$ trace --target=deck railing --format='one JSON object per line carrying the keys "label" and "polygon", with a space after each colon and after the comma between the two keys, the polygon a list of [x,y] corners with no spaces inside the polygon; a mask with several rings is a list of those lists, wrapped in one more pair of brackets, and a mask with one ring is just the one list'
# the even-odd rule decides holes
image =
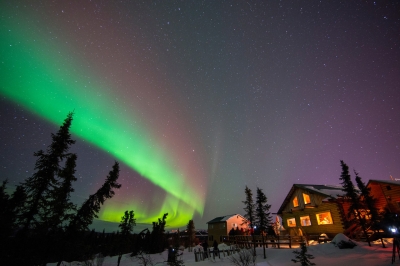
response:
{"label": "deck railing", "polygon": [[261,247],[265,246],[266,248],[271,247],[275,247],[279,248],[284,247],[292,248],[293,244],[297,247],[303,242],[307,242],[307,238],[304,236],[289,236],[291,235],[283,236],[271,236],[267,235],[267,236],[256,235],[254,236],[222,236],[222,241],[229,245],[236,245],[240,248],[246,248]]}

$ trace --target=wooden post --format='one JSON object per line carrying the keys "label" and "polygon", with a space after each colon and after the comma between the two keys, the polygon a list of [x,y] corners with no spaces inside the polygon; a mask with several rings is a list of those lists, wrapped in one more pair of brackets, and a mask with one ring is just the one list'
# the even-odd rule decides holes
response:
{"label": "wooden post", "polygon": [[279,248],[280,250],[280,237],[278,234],[277,239],[278,250]]}
{"label": "wooden post", "polygon": [[291,247],[291,243],[292,239],[290,235],[289,238],[289,248],[293,248]]}

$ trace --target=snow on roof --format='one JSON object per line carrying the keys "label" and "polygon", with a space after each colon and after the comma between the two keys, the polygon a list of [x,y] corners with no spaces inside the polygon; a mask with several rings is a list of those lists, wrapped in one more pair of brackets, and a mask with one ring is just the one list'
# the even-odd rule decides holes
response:
{"label": "snow on roof", "polygon": [[317,193],[323,194],[329,197],[336,198],[340,196],[344,196],[346,194],[342,189],[342,187],[336,186],[325,185],[313,186],[306,185],[303,187],[310,191],[319,192]]}
{"label": "snow on roof", "polygon": [[243,219],[245,219],[242,215],[238,214],[230,214],[232,215],[227,215],[219,217],[217,217],[213,219],[208,222],[207,223],[207,224],[212,223],[216,223],[226,221],[232,217],[235,216],[239,216]]}
{"label": "snow on roof", "polygon": [[328,185],[306,184],[293,184],[290,191],[289,192],[283,202],[277,213],[281,214],[284,208],[289,202],[292,195],[295,192],[296,188],[300,188],[308,191],[322,195],[328,198],[332,198],[336,199],[346,194],[342,191],[342,187],[337,185]]}

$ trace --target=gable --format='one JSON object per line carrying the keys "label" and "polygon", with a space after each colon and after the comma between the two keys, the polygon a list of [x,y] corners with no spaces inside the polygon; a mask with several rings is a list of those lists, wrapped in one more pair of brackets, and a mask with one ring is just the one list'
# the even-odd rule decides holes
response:
{"label": "gable", "polygon": [[286,197],[279,210],[278,209],[278,214],[282,214],[282,212],[288,212],[294,209],[303,209],[307,207],[316,207],[320,205],[324,199],[328,198],[332,198],[334,199],[344,194],[340,186],[316,185],[294,184]]}

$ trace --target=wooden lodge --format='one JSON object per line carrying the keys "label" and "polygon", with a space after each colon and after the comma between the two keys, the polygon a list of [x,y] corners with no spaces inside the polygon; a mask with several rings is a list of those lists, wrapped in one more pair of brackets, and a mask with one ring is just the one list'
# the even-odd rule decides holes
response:
{"label": "wooden lodge", "polygon": [[390,180],[370,180],[367,185],[368,188],[370,188],[370,193],[376,200],[376,205],[378,212],[382,212],[387,211],[393,213],[400,214],[400,181]]}
{"label": "wooden lodge", "polygon": [[211,247],[215,239],[219,245],[224,242],[224,236],[228,235],[231,229],[239,229],[241,228],[247,231],[248,230],[247,219],[242,216],[243,215],[237,214],[229,215],[214,218],[208,222],[207,221],[208,227],[208,245]]}
{"label": "wooden lodge", "polygon": [[277,214],[282,218],[282,224],[285,229],[287,234],[297,236],[305,235],[309,236],[325,234],[329,237],[332,237],[338,233],[344,233],[345,229],[345,221],[349,204],[343,198],[344,193],[341,186],[320,185],[294,184],[287,195]]}

